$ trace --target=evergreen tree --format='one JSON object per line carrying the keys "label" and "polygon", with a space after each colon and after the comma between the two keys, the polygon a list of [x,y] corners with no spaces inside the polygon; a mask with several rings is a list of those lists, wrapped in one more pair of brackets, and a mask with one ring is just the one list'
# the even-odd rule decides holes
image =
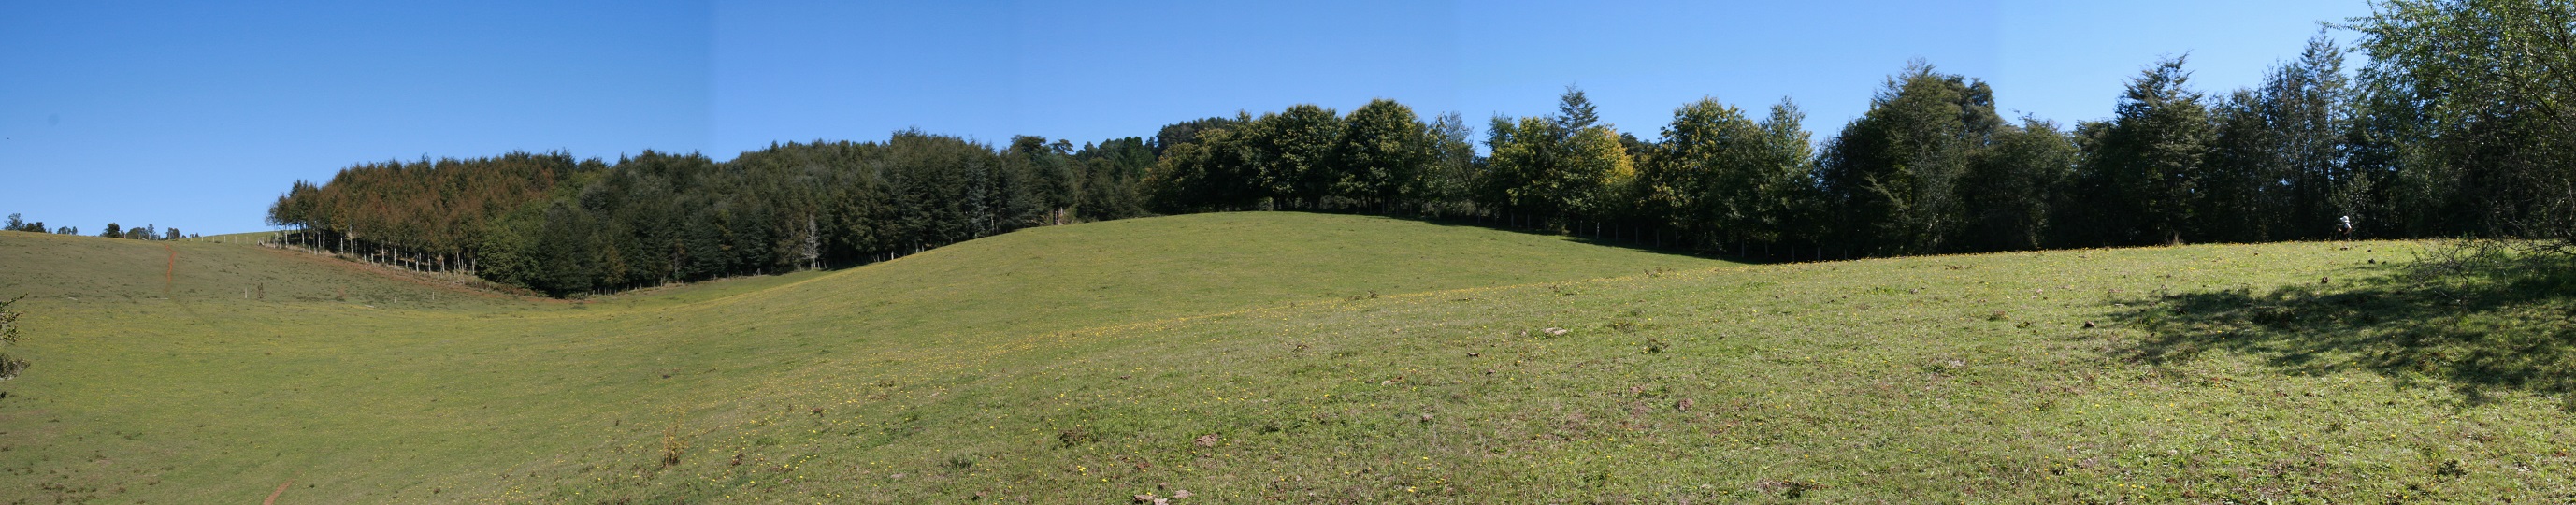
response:
{"label": "evergreen tree", "polygon": [[2187,89],[2188,73],[2183,71],[2184,57],[2173,57],[2156,63],[2130,82],[2110,122],[2102,127],[2096,140],[2087,144],[2086,159],[2077,175],[2076,190],[2082,193],[2079,201],[2090,207],[2083,228],[2091,234],[2080,238],[2081,245],[2143,245],[2183,241],[2193,218],[2194,195],[2200,189],[2201,163],[2210,142],[2210,120],[2200,94]]}
{"label": "evergreen tree", "polygon": [[2204,240],[2248,242],[2333,236],[2340,216],[2349,215],[2331,201],[2339,186],[2350,184],[2343,165],[2348,118],[2340,49],[2322,35],[2312,39],[2300,59],[2274,67],[2260,86],[2235,92],[2214,106],[2211,152],[2195,178],[2201,184],[2193,210]]}
{"label": "evergreen tree", "polygon": [[1554,119],[1557,130],[1571,134],[1596,125],[1599,121],[1596,107],[1579,87],[1569,85],[1561,96],[1557,114]]}
{"label": "evergreen tree", "polygon": [[1146,174],[1156,163],[1152,149],[1139,137],[1128,137],[1086,146],[1075,154],[1083,169],[1081,202],[1077,204],[1083,220],[1100,220],[1121,219],[1145,215],[1139,188]]}

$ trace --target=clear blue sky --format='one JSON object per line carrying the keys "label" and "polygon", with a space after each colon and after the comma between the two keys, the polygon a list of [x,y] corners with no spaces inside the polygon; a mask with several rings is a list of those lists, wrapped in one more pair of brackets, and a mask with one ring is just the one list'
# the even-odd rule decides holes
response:
{"label": "clear blue sky", "polygon": [[1311,102],[1346,111],[1379,96],[1403,101],[1426,116],[1455,110],[1480,127],[1491,115],[1546,115],[1566,84],[1585,87],[1607,121],[1649,139],[1681,104],[1708,95],[1755,111],[1786,96],[1803,105],[1820,140],[1860,113],[1887,76],[1916,58],[1993,84],[2006,115],[2030,114],[2064,123],[2107,117],[2124,80],[2162,55],[2189,53],[2197,87],[2216,92],[2254,84],[2268,65],[2295,55],[2322,22],[2368,13],[2363,0],[1644,2],[1062,2],[669,2],[329,2],[210,6],[205,3],[52,2],[0,1],[0,211],[94,233],[111,221],[213,233],[264,230],[265,207],[295,179],[321,181],[354,162],[559,150],[608,159],[643,150],[700,151],[720,160],[781,140],[877,140],[907,126],[999,143],[1018,133],[1084,141],[1152,134],[1161,124]]}

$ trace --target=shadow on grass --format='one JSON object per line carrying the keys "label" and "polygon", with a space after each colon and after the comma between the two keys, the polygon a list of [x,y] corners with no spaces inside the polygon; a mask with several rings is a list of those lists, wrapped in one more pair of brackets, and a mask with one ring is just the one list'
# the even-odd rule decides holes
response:
{"label": "shadow on grass", "polygon": [[[1677,239],[1665,240],[1652,235],[1639,236],[1644,232],[1631,228],[1606,236],[1588,234],[1575,230],[1561,230],[1539,227],[1513,226],[1503,222],[1459,216],[1434,216],[1367,214],[1352,213],[1356,215],[1366,215],[1417,222],[1447,227],[1460,227],[1484,229],[1529,235],[1564,238],[1577,243],[1651,253],[1753,264],[1802,262],[1798,259],[1772,257],[1735,255],[1712,251],[1697,250],[1682,246]],[[1828,260],[1849,259],[1834,256]]]}
{"label": "shadow on grass", "polygon": [[2184,362],[2203,352],[2223,350],[2260,358],[2288,373],[2314,375],[2356,368],[2389,376],[2400,384],[2455,388],[2472,402],[2484,402],[2488,393],[2506,389],[2553,394],[2576,392],[2576,257],[2558,254],[2515,254],[2492,248],[2437,246],[2415,262],[2364,266],[2353,279],[2334,278],[2257,293],[2248,289],[2160,294],[2116,315],[2127,327],[2145,330],[2149,336],[2122,349],[2133,359],[2150,363]]}

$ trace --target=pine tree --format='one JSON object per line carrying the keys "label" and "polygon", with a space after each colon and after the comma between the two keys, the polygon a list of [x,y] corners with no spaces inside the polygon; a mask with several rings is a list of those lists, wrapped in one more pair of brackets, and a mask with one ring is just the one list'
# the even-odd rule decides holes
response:
{"label": "pine tree", "polygon": [[2210,124],[2202,96],[2186,87],[2190,75],[2183,70],[2185,57],[2173,57],[2155,63],[2130,82],[2111,121],[2103,126],[2096,141],[2089,143],[2076,190],[2083,192],[2081,200],[2092,208],[2086,228],[2099,232],[2085,241],[2089,245],[2144,245],[2184,241],[2193,221],[2194,196],[2201,190],[2201,162],[2208,152]]}
{"label": "pine tree", "polygon": [[1583,90],[1570,84],[1561,96],[1555,121],[1556,129],[1569,135],[1599,123],[1599,119],[1595,105],[1588,98]]}

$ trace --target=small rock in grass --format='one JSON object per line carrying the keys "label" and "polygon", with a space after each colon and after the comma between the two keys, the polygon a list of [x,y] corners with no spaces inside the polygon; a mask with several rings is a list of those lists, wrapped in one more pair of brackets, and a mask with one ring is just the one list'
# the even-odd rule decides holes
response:
{"label": "small rock in grass", "polygon": [[1560,336],[1568,333],[1571,331],[1562,328],[1552,327],[1542,329],[1544,333],[1553,336]]}
{"label": "small rock in grass", "polygon": [[1481,353],[1475,352],[1467,352],[1467,356],[1472,358],[1475,357],[1479,357]]}
{"label": "small rock in grass", "polygon": [[2091,329],[2096,328],[2096,324],[2091,321],[2086,321],[2082,324],[2082,328],[2087,329]]}
{"label": "small rock in grass", "polygon": [[1194,493],[1184,489],[1174,491],[1172,499],[1186,499],[1194,496]]}
{"label": "small rock in grass", "polygon": [[1207,434],[1194,439],[1194,444],[1201,447],[1212,447],[1222,440],[1215,434]]}

